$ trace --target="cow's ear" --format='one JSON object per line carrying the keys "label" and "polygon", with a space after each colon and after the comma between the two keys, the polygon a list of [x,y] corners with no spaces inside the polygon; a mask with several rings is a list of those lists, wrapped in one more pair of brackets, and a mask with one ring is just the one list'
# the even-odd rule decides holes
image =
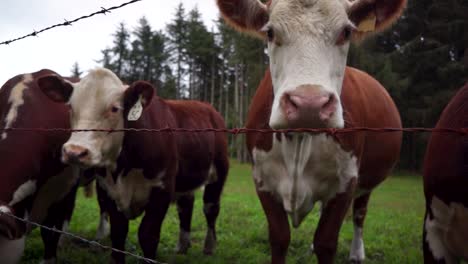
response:
{"label": "cow's ear", "polygon": [[38,78],[37,83],[40,88],[44,94],[52,100],[56,102],[67,103],[70,99],[73,92],[73,85],[69,82],[65,80],[61,77],[57,75],[46,75]]}
{"label": "cow's ear", "polygon": [[356,25],[357,29],[353,35],[353,40],[360,40],[364,38],[368,35],[376,32],[380,32],[386,29],[400,17],[406,6],[408,0],[359,0],[352,3],[348,9],[348,15],[351,21]]}
{"label": "cow's ear", "polygon": [[134,121],[138,120],[141,115],[143,110],[149,105],[153,97],[155,88],[149,83],[145,81],[137,81],[125,90],[124,97],[124,112],[126,116],[129,121]]}
{"label": "cow's ear", "polygon": [[217,4],[222,16],[227,23],[228,24],[237,30],[241,32],[245,32],[257,37],[264,39],[266,37],[265,33],[261,30],[267,23],[269,19],[268,11],[267,6],[258,0],[217,0]]}

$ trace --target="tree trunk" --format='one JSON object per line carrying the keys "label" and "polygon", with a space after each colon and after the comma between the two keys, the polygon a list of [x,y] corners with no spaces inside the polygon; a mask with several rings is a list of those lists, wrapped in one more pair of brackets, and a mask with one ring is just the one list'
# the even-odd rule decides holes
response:
{"label": "tree trunk", "polygon": [[225,122],[229,123],[228,122],[229,112],[229,101],[230,97],[229,86],[228,86],[225,92],[225,113],[224,111],[225,117],[224,115]]}
{"label": "tree trunk", "polygon": [[[236,114],[237,112],[236,119],[236,127],[240,127],[243,119],[242,107],[243,85],[244,82],[243,77],[243,66],[241,63],[238,67],[236,64],[236,80],[235,84],[236,96],[236,102],[235,100],[236,108]],[[242,154],[243,150],[242,137],[238,134],[235,139],[236,143],[236,157],[239,162],[242,162]]]}
{"label": "tree trunk", "polygon": [[211,85],[210,98],[210,102],[213,106],[215,105],[214,98],[215,80],[215,58],[213,55],[213,58],[211,66]]}
{"label": "tree trunk", "polygon": [[181,55],[181,51],[182,50],[178,49],[177,67],[176,85],[176,99],[180,99],[181,93],[181,62],[182,58]]}
{"label": "tree trunk", "polygon": [[219,90],[220,92],[218,104],[218,111],[223,114],[224,113],[225,113],[222,108],[223,104],[224,86],[224,69],[225,68],[221,67],[220,72],[220,77]]}
{"label": "tree trunk", "polygon": [[189,68],[189,88],[188,90],[189,94],[189,98],[190,100],[193,99],[193,82],[192,84],[193,78],[193,65],[192,61],[190,61]]}

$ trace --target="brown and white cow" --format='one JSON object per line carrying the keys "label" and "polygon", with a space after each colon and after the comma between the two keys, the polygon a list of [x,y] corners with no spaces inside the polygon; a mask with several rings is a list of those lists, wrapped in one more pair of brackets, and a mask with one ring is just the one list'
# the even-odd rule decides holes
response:
{"label": "brown and white cow", "polygon": [[[38,132],[0,131],[0,211],[33,221],[51,227],[62,229],[70,219],[74,205],[76,190],[78,186],[78,174],[60,161],[61,148],[71,134],[66,132],[54,132],[48,133]],[[37,72],[15,76],[6,82],[0,90],[0,128],[69,128],[68,107],[52,102],[42,93],[36,82],[39,77],[57,73],[45,69]],[[18,263],[24,250],[24,243],[25,237],[31,227],[6,215],[0,215],[0,254],[2,263]],[[42,229],[41,233],[45,248],[44,257],[44,263],[55,263],[57,244],[60,238],[59,234]]]}
{"label": "brown and white cow", "polygon": [[[433,133],[430,138],[425,157],[424,166],[424,188],[426,200],[426,213],[424,221],[423,241],[424,263],[458,263],[461,258],[468,262],[468,144],[468,136],[454,133]],[[435,128],[451,128],[455,129],[468,128],[468,82],[452,99],[444,110]]]}
{"label": "brown and white cow", "polygon": [[[135,218],[145,212],[139,228],[138,237],[144,256],[148,258],[155,258],[160,236],[160,228],[172,198],[176,194],[180,225],[178,252],[185,253],[190,246],[190,230],[194,199],[193,190],[206,184],[204,195],[204,210],[208,227],[205,242],[204,253],[212,254],[216,243],[215,223],[220,209],[220,197],[228,171],[227,139],[224,134],[211,132],[203,133],[157,133],[128,131],[124,132],[96,132],[74,133],[64,146],[62,156],[63,161],[86,167],[98,168],[98,183],[113,202],[109,209],[112,247],[123,250],[128,230],[128,221]],[[195,101],[177,101],[165,100],[155,95],[155,89],[148,82],[139,81],[126,88],[115,74],[106,69],[99,68],[89,72],[78,84],[72,84],[55,75],[42,78],[39,82],[43,91],[53,100],[61,102],[68,102],[72,110],[71,123],[72,128],[87,129],[113,129],[134,128],[138,129],[185,128],[225,128],[223,119],[215,109],[207,104]],[[125,255],[112,252],[113,261],[120,263],[125,261]]]}
{"label": "brown and white cow", "polygon": [[[401,120],[395,104],[383,87],[374,79],[361,71],[345,67],[350,39],[362,39],[370,31],[381,31],[400,15],[406,4],[406,0],[357,0],[352,2],[343,0],[271,0],[266,5],[257,0],[217,0],[218,7],[227,22],[237,29],[268,40],[269,68],[252,101],[247,121],[247,128],[306,128],[401,127]],[[247,144],[253,159],[253,174],[258,194],[268,220],[270,243],[273,263],[284,263],[290,240],[288,214],[294,227],[298,227],[317,201],[323,204],[322,212],[312,246],[320,263],[332,263],[336,250],[339,231],[348,208],[353,200],[355,232],[351,248],[350,259],[359,262],[365,259],[362,235],[364,219],[371,190],[386,178],[399,157],[402,133],[370,133],[356,132],[331,136],[320,134],[282,134],[268,135],[253,133],[247,135]]]}

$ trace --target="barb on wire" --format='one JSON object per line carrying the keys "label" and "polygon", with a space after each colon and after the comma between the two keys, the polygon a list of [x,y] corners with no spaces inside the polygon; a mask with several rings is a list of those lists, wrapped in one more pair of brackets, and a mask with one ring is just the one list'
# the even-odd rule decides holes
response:
{"label": "barb on wire", "polygon": [[197,128],[193,129],[181,128],[171,128],[169,127],[153,129],[149,128],[143,128],[139,129],[131,128],[118,129],[114,130],[110,129],[78,129],[56,128],[10,128],[0,128],[0,132],[71,132],[75,133],[80,132],[105,132],[109,133],[120,132],[147,132],[158,133],[167,132],[171,133],[175,132],[186,133],[201,133],[206,132],[227,133],[236,135],[240,134],[255,133],[269,134],[274,133],[311,133],[313,134],[324,133],[332,135],[360,132],[376,132],[374,133],[384,132],[388,133],[393,132],[420,133],[428,132],[429,133],[454,133],[462,135],[468,135],[468,128],[420,128],[416,127],[410,128],[379,128],[359,127],[338,129],[332,128],[317,128],[319,129],[309,128],[281,129],[260,129],[238,128],[227,129],[207,128]]}
{"label": "barb on wire", "polygon": [[92,14],[82,16],[69,21],[65,19],[63,23],[59,23],[42,29],[37,31],[35,29],[33,32],[23,36],[8,40],[0,42],[0,45],[8,45],[14,42],[30,37],[36,36],[41,33],[45,31],[47,31],[57,27],[64,26],[71,26],[72,24],[81,20],[89,18],[99,14],[104,14],[109,13],[112,11],[110,10],[115,10],[126,6],[133,3],[143,1],[141,0],[131,0],[120,5],[107,8],[101,7],[101,9],[102,10],[91,13]]}
{"label": "barb on wire", "polygon": [[26,224],[28,224],[32,225],[36,227],[43,228],[50,231],[71,237],[87,244],[97,246],[105,250],[108,250],[123,254],[129,256],[133,257],[140,260],[145,261],[145,263],[160,264],[164,264],[166,263],[156,261],[154,260],[143,257],[130,252],[124,251],[107,246],[103,245],[96,241],[88,240],[80,236],[65,231],[59,230],[55,228],[51,228],[34,222],[21,218],[10,213],[0,211],[0,216],[3,215],[7,216],[22,222]]}

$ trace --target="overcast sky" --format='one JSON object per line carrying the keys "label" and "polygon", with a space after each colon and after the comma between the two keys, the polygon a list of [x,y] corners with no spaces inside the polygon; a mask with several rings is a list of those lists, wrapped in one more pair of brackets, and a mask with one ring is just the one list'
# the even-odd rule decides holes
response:
{"label": "overcast sky", "polygon": [[[68,76],[74,62],[78,62],[82,70],[86,71],[99,65],[94,61],[101,58],[101,50],[112,44],[111,34],[115,31],[119,22],[124,21],[131,30],[135,27],[139,18],[145,15],[154,29],[163,29],[172,20],[177,5],[182,2],[187,10],[197,6],[206,24],[210,29],[218,15],[214,0],[144,0],[114,11],[106,15],[98,15],[88,19],[82,20],[69,27],[60,27],[41,33],[38,37],[28,38],[6,45],[0,45],[0,86],[13,76],[24,73],[32,72],[45,68],[53,70],[64,76]],[[21,36],[54,24],[61,23],[65,19],[70,20],[97,11],[102,7],[109,7],[119,5],[128,0],[81,0],[77,1],[67,0],[0,0],[0,42]]]}

